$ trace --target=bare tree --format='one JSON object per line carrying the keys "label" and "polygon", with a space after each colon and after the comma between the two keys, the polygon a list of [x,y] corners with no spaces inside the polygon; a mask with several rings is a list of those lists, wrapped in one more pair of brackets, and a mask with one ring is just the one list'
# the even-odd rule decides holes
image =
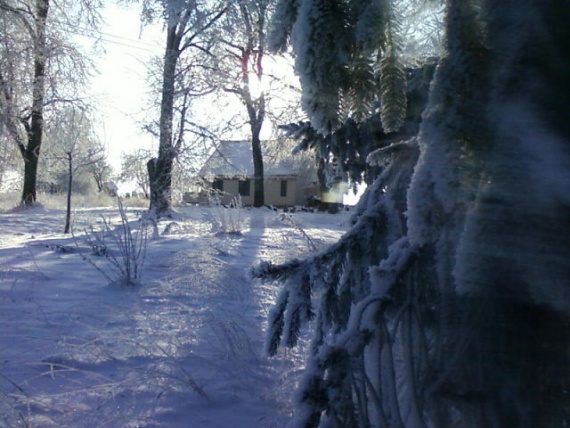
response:
{"label": "bare tree", "polygon": [[[96,162],[89,166],[88,170],[92,175],[97,187],[98,192],[101,193],[106,191],[110,192],[112,190],[107,186],[111,181],[111,177],[113,170],[111,166],[108,162],[106,158],[104,158],[97,162]],[[115,196],[112,193],[111,196]]]}
{"label": "bare tree", "polygon": [[[0,7],[3,11],[5,16],[12,15],[18,23],[9,26],[22,28],[31,35],[32,45],[33,70],[31,108],[23,117],[15,111],[14,98],[18,95],[13,93],[13,88],[4,73],[0,70],[0,87],[2,91],[3,116],[7,127],[19,148],[24,161],[25,168],[24,175],[24,184],[22,196],[22,203],[31,204],[36,200],[36,185],[37,169],[43,133],[43,120],[45,89],[45,79],[47,52],[46,24],[49,10],[49,0],[37,0],[33,7],[13,6],[6,1],[0,2]],[[19,129],[22,124],[24,128],[25,134]],[[10,64],[11,71],[15,71],[14,65]]]}
{"label": "bare tree", "polygon": [[151,150],[139,149],[132,153],[124,153],[121,157],[121,172],[119,178],[121,181],[134,183],[138,191],[140,191],[144,194],[145,198],[149,198],[150,194],[149,187],[149,179],[146,167],[146,163],[151,155]]}
{"label": "bare tree", "polygon": [[[215,39],[214,34],[201,41],[200,48],[188,55],[181,56],[178,61],[178,71],[175,77],[172,122],[172,135],[175,154],[171,174],[171,201],[175,200],[175,191],[182,183],[191,181],[190,176],[194,176],[201,165],[210,154],[214,142],[227,132],[228,124],[217,115],[213,115],[203,106],[216,103],[216,91],[219,86],[214,73],[216,58],[211,52]],[[150,87],[145,121],[141,123],[142,128],[158,140],[160,139],[160,101],[155,94],[161,92],[163,76],[162,77],[163,59],[156,57],[148,66],[148,80]],[[138,158],[144,150],[139,150],[133,154],[125,155],[125,158]],[[123,163],[123,170],[132,175],[132,166]],[[145,175],[149,174],[145,165]],[[146,159],[151,157],[150,151]],[[144,181],[148,183],[148,177]]]}
{"label": "bare tree", "polygon": [[104,147],[95,137],[92,123],[85,109],[75,108],[66,108],[52,121],[46,132],[52,146],[53,160],[65,166],[67,179],[66,217],[64,233],[69,233],[71,225],[71,199],[75,174],[81,170],[85,170],[94,165],[103,163],[106,158]]}
{"label": "bare tree", "polygon": [[[271,0],[253,0],[234,3],[226,17],[226,26],[222,42],[226,52],[224,57],[227,61],[225,67],[219,69],[224,76],[226,81],[225,91],[236,94],[246,109],[251,138],[254,172],[254,207],[264,206],[264,169],[260,133],[266,117],[267,107],[265,89],[263,85],[265,76],[264,67],[264,58],[266,51],[266,36],[268,17]],[[234,70],[238,70],[237,76]]]}
{"label": "bare tree", "polygon": [[18,148],[24,162],[24,179],[22,195],[22,203],[29,205],[36,201],[36,194],[38,167],[42,145],[46,110],[57,102],[74,102],[77,98],[73,93],[76,88],[84,82],[87,71],[86,60],[73,45],[68,42],[69,33],[57,29],[68,23],[86,22],[96,24],[98,17],[97,12],[100,2],[64,2],[51,5],[49,0],[0,0],[0,24],[3,36],[0,45],[0,119],[5,125],[6,129]]}
{"label": "bare tree", "polygon": [[[209,1],[163,1],[157,2],[149,0],[143,3],[144,16],[150,19],[155,19],[155,11],[156,3],[160,3],[162,16],[166,29],[166,42],[164,58],[162,65],[160,117],[159,122],[159,145],[158,156],[147,163],[150,187],[150,209],[155,210],[158,216],[168,215],[171,207],[172,170],[174,161],[182,144],[184,133],[184,125],[180,127],[178,134],[174,134],[173,125],[176,94],[176,85],[177,77],[189,70],[183,68],[180,60],[185,54],[190,56],[192,51],[204,51],[208,49],[204,45],[207,41],[212,29],[226,11],[226,2],[222,1],[213,2]],[[186,117],[186,109],[181,114]],[[186,92],[183,97],[190,95]],[[184,124],[184,119],[179,123]]]}

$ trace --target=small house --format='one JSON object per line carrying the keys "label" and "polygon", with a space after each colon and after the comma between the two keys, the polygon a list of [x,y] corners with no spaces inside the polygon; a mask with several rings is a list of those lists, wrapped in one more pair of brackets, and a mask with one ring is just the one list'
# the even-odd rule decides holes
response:
{"label": "small house", "polygon": [[[308,154],[291,155],[293,145],[289,142],[277,141],[267,141],[262,143],[264,167],[264,194],[265,204],[280,207],[300,205],[305,205],[310,197],[318,196],[318,187],[312,159]],[[201,169],[199,175],[206,188],[214,189],[220,192],[222,203],[228,203],[240,194],[243,205],[253,205],[254,185],[254,175],[251,142],[247,141],[222,141]]]}

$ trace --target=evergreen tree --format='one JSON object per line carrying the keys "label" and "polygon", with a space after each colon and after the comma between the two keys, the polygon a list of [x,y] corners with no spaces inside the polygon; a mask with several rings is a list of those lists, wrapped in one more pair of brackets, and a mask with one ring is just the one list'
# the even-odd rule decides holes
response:
{"label": "evergreen tree", "polygon": [[[255,275],[282,280],[284,286],[271,314],[267,348],[271,355],[281,346],[295,346],[303,325],[312,320],[313,340],[292,426],[307,427],[542,427],[565,426],[570,423],[570,398],[567,343],[570,338],[570,227],[567,217],[570,205],[570,133],[564,81],[570,66],[569,33],[570,5],[561,0],[505,2],[489,0],[450,0],[446,1],[446,43],[436,70],[418,136],[372,151],[367,161],[383,168],[358,207],[354,225],[337,244],[305,260],[295,260],[277,267],[268,262],[256,268]],[[322,0],[281,1],[273,35],[282,45],[291,40],[297,58],[297,72],[304,73],[305,108],[313,126],[326,138],[337,128],[342,106],[337,101],[342,81],[333,73],[332,80],[323,84],[322,77],[342,61],[314,60],[316,34],[332,39],[321,29],[336,28],[350,10],[391,2],[348,1],[339,10]],[[364,30],[344,23],[342,37],[354,41]],[[393,17],[383,9],[367,25],[385,26]]]}
{"label": "evergreen tree", "polygon": [[381,114],[378,101],[371,107],[365,117],[355,114],[344,120],[337,129],[330,133],[324,134],[315,129],[309,121],[302,121],[279,126],[286,137],[298,141],[295,152],[313,149],[316,157],[316,163],[320,168],[320,184],[323,189],[330,188],[330,184],[338,180],[348,181],[354,184],[365,182],[371,185],[379,171],[379,167],[367,163],[367,156],[377,149],[388,146],[394,141],[409,139],[417,134],[421,121],[421,115],[426,105],[430,84],[436,64],[436,60],[427,60],[420,68],[406,68],[406,94],[407,102],[406,115],[400,128],[395,132],[385,132],[382,125]]}

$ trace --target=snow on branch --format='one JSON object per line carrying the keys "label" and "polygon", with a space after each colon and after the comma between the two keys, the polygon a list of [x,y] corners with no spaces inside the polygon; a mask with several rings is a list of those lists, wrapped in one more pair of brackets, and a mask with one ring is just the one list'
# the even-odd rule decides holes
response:
{"label": "snow on branch", "polygon": [[[379,278],[380,271],[397,268],[398,264],[390,253],[389,246],[399,244],[399,253],[405,260],[405,245],[399,241],[405,233],[404,214],[406,191],[417,155],[417,146],[412,142],[391,151],[387,149],[384,154],[387,164],[379,178],[364,197],[351,229],[336,243],[304,260],[295,259],[278,266],[265,260],[251,271],[253,277],[278,281],[285,284],[270,315],[268,336],[266,350],[271,356],[276,353],[280,345],[291,347],[296,345],[301,327],[317,315],[316,331],[338,331],[346,329],[351,313],[352,305],[370,296],[373,290],[376,299],[382,286],[374,285],[370,280]],[[378,266],[371,277],[369,266]],[[390,284],[383,287],[388,292]],[[408,249],[410,255],[415,250]]]}
{"label": "snow on branch", "polygon": [[[417,141],[398,142],[371,154],[368,161],[379,165],[381,173],[362,198],[353,219],[353,226],[338,242],[304,260],[296,259],[280,265],[264,262],[254,269],[253,276],[282,283],[281,292],[270,314],[266,346],[267,353],[275,356],[280,346],[292,347],[296,345],[303,327],[312,321],[312,349],[299,391],[297,412],[291,426],[354,426],[369,426],[373,413],[388,426],[400,426],[403,411],[417,416],[420,412],[418,401],[399,398],[399,376],[406,378],[415,390],[419,374],[412,363],[424,349],[412,351],[401,360],[395,355],[403,340],[416,340],[421,337],[414,325],[423,322],[414,320],[410,313],[418,310],[431,288],[419,286],[428,284],[431,272],[421,263],[427,256],[408,240],[405,217],[407,193],[419,152]],[[370,374],[377,370],[386,371],[375,378]]]}

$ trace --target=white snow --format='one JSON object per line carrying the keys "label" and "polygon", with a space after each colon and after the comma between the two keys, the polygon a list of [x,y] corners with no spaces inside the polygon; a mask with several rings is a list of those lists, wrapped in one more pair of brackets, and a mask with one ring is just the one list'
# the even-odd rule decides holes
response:
{"label": "white snow", "polygon": [[[102,227],[101,216],[110,217],[118,224],[118,210],[109,208],[83,209],[75,211],[75,239],[59,233],[63,229],[64,211],[39,208],[0,215],[0,425],[12,427],[198,427],[202,428],[283,427],[291,416],[292,400],[304,359],[298,350],[287,350],[270,359],[263,354],[267,314],[276,297],[278,286],[250,279],[249,269],[264,259],[277,263],[308,253],[309,247],[299,231],[280,222],[278,213],[265,209],[243,209],[244,229],[241,235],[214,234],[207,220],[210,207],[185,207],[179,209],[174,220],[159,223],[160,239],[149,241],[141,285],[137,288],[112,285],[79,254],[89,256],[102,266],[106,261],[91,254],[83,231],[91,225],[97,230]],[[348,226],[348,214],[295,213],[296,221],[313,240],[321,246],[338,239]],[[129,217],[136,223],[139,213],[130,208]]]}

